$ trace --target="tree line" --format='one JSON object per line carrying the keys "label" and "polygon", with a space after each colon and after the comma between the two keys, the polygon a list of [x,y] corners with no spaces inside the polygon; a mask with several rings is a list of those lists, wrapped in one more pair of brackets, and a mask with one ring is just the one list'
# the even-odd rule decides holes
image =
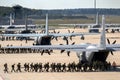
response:
{"label": "tree line", "polygon": [[[35,9],[25,8],[19,5],[16,5],[12,7],[8,7],[0,6],[0,17],[4,17],[9,15],[11,13],[15,13],[13,14],[17,15],[18,18],[21,17],[22,14],[23,18],[26,13],[28,16],[28,17],[33,18],[43,18],[41,19],[45,18],[45,14],[47,13],[51,16],[49,17],[54,19],[58,18],[86,18],[86,17],[82,15],[89,14],[95,14],[99,13],[100,15],[104,14],[105,15],[120,15],[120,9],[108,8],[110,9],[106,8],[102,9],[104,8],[96,8],[98,9],[92,8],[85,8],[71,9],[63,9],[49,10]],[[21,15],[18,15],[19,14]]]}

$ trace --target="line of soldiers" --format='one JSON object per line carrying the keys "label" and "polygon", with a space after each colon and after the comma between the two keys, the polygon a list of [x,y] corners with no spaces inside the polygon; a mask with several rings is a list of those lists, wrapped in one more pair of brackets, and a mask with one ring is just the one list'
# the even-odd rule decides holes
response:
{"label": "line of soldiers", "polygon": [[4,65],[4,72],[7,73],[10,71],[11,72],[79,72],[94,71],[110,71],[112,67],[110,61],[109,63],[105,62],[104,63],[99,61],[96,61],[92,63],[87,63],[81,64],[80,62],[78,63],[73,62],[71,63],[65,64],[67,63],[60,64],[62,63],[51,63],[51,64],[48,62],[44,64],[40,62],[41,63],[24,63],[24,65],[21,65],[21,63],[11,65],[11,70],[8,69],[8,65],[6,62]]}
{"label": "line of soldiers", "polygon": [[[25,48],[0,48],[0,52],[1,54],[5,54],[5,53],[9,54],[22,53],[41,53],[43,51],[39,49],[35,49]],[[11,44],[10,46],[12,46]]]}

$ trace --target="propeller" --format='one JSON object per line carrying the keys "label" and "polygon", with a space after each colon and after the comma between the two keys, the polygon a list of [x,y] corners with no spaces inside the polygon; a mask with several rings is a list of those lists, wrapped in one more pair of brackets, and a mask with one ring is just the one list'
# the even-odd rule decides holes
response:
{"label": "propeller", "polygon": [[[67,55],[70,56],[70,51],[67,51]],[[61,54],[62,53],[66,50],[61,50]],[[70,45],[74,45],[76,43],[74,42]],[[59,44],[62,45],[64,44]]]}
{"label": "propeller", "polygon": [[[111,44],[110,41],[111,40],[107,39],[108,44]],[[117,43],[116,42],[116,40],[112,43],[113,44]],[[114,54],[112,53],[114,52],[110,51],[112,55]]]}
{"label": "propeller", "polygon": [[45,54],[45,52],[49,54],[50,56],[51,54],[49,53],[53,51],[52,50],[48,51],[50,50],[42,50],[41,53],[42,56],[44,52]]}
{"label": "propeller", "polygon": [[57,42],[58,41],[58,37],[54,36],[53,35],[51,39],[53,40],[54,38]]}
{"label": "propeller", "polygon": [[[58,37],[54,36],[51,38],[54,39],[57,41],[58,41]],[[55,30],[52,32],[57,34],[61,32],[60,31],[56,32]]]}
{"label": "propeller", "polygon": [[[111,40],[107,39],[108,44],[111,44],[110,41]],[[116,40],[112,43],[113,44],[117,43],[116,42]]]}
{"label": "propeller", "polygon": [[68,37],[64,36],[63,39],[64,41],[65,39],[67,46],[68,44]]}
{"label": "propeller", "polygon": [[74,33],[74,31],[70,32],[72,31],[68,30],[68,33]]}
{"label": "propeller", "polygon": [[41,52],[41,55],[43,55],[44,51],[43,49]]}
{"label": "propeller", "polygon": [[54,29],[53,33],[58,33],[56,34],[60,33],[60,31],[56,32]]}
{"label": "propeller", "polygon": [[[70,32],[72,31],[68,30],[69,33],[74,33],[74,31]],[[72,40],[72,37],[74,36],[70,36],[70,40]]]}
{"label": "propeller", "polygon": [[58,38],[56,37],[54,37],[57,42],[58,40]]}

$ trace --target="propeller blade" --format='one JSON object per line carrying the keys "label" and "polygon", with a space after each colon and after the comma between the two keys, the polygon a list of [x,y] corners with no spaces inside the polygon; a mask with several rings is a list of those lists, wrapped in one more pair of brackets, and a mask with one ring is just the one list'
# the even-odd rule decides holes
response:
{"label": "propeller blade", "polygon": [[70,51],[67,51],[67,55],[70,56]]}
{"label": "propeller blade", "polygon": [[50,50],[51,53],[53,53],[53,50]]}
{"label": "propeller blade", "polygon": [[60,31],[57,32],[60,33]]}
{"label": "propeller blade", "polygon": [[76,43],[74,42],[70,45],[74,45]]}
{"label": "propeller blade", "polygon": [[67,46],[69,43],[68,42],[68,38],[64,36],[63,39],[63,40],[67,40],[66,41]]}
{"label": "propeller blade", "polygon": [[51,39],[52,39],[53,41],[54,37],[53,35]]}
{"label": "propeller blade", "polygon": [[67,37],[65,36],[64,35],[63,40],[67,40]]}
{"label": "propeller blade", "polygon": [[55,29],[54,32],[55,33],[56,33]]}
{"label": "propeller blade", "polygon": [[74,33],[74,32],[75,31],[71,32]]}
{"label": "propeller blade", "polygon": [[115,41],[111,44],[115,44],[116,43],[116,39]]}
{"label": "propeller blade", "polygon": [[61,54],[62,53],[66,50],[61,50]]}
{"label": "propeller blade", "polygon": [[107,40],[108,44],[110,44],[110,40],[108,38]]}
{"label": "propeller blade", "polygon": [[70,33],[70,30],[67,31]]}
{"label": "propeller blade", "polygon": [[43,55],[44,51],[43,49],[41,52],[41,55]]}
{"label": "propeller blade", "polygon": [[111,51],[112,56],[113,54],[113,52]]}
{"label": "propeller blade", "polygon": [[70,40],[72,40],[72,36],[70,36]]}
{"label": "propeller blade", "polygon": [[56,41],[58,41],[57,37],[55,37]]}
{"label": "propeller blade", "polygon": [[69,43],[67,39],[66,40],[66,45],[70,44]]}
{"label": "propeller blade", "polygon": [[51,51],[46,52],[50,55],[51,55],[50,52]]}

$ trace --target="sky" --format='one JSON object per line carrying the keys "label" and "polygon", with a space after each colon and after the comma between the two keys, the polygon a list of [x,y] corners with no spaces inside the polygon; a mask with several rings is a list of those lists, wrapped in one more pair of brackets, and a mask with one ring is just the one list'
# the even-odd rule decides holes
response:
{"label": "sky", "polygon": [[[15,5],[20,5],[27,8],[38,9],[68,9],[83,8],[94,8],[94,0],[0,0],[0,6],[7,6],[11,7]],[[96,8],[120,8],[120,0],[96,0]]]}

